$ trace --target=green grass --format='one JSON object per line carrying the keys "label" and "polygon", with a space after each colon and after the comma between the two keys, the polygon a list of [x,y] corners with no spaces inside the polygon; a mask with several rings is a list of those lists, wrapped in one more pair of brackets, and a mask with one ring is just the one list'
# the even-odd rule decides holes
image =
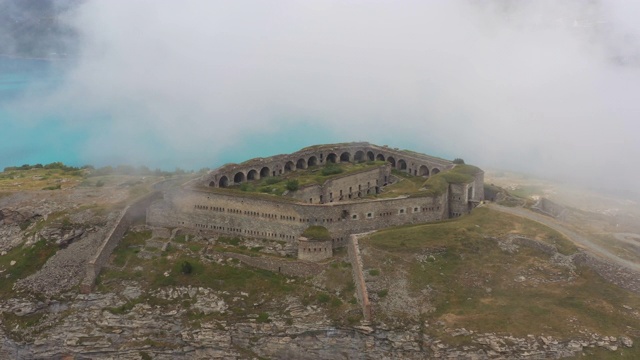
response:
{"label": "green grass", "polygon": [[303,236],[311,240],[331,240],[331,236],[327,228],[322,226],[310,226],[303,232],[302,236]]}
{"label": "green grass", "polygon": [[[444,321],[449,328],[465,328],[480,332],[508,333],[522,337],[528,334],[547,334],[560,338],[581,337],[580,329],[615,336],[627,334],[629,328],[640,329],[640,320],[629,315],[623,304],[636,309],[640,307],[640,297],[605,281],[593,271],[585,267],[578,267],[574,273],[569,269],[549,262],[550,256],[532,247],[520,246],[517,252],[509,253],[500,249],[496,239],[515,233],[557,245],[561,252],[572,253],[576,250],[575,246],[554,231],[534,222],[501,214],[486,208],[476,208],[470,216],[432,224],[383,230],[360,242],[366,246],[372,246],[375,251],[368,251],[371,257],[365,263],[394,265],[381,265],[386,277],[401,276],[408,278],[408,289],[413,296],[421,296],[428,289],[430,303],[435,307],[435,311],[423,314],[426,321]],[[426,261],[419,261],[415,254],[429,255]],[[637,349],[624,349],[635,355],[640,354]],[[520,274],[526,279],[522,282],[515,281]],[[400,315],[379,313],[379,317]],[[389,291],[386,297],[395,295]],[[568,321],[575,318],[576,322]]]}
{"label": "green grass", "polygon": [[144,247],[146,241],[152,237],[151,231],[146,231],[138,232],[128,231],[118,245],[112,254],[113,260],[113,264],[117,266],[123,266],[133,257]]}
{"label": "green grass", "polygon": [[472,213],[468,216],[427,224],[405,226],[382,230],[375,233],[370,237],[370,243],[375,246],[388,251],[401,252],[412,252],[425,246],[447,246],[460,240],[473,241],[479,240],[486,236],[501,236],[513,233],[536,239],[556,246],[562,254],[571,254],[577,251],[577,247],[562,235],[556,231],[536,222],[482,207],[474,209]]}
{"label": "green grass", "polygon": [[[26,247],[18,246],[9,251],[6,255],[0,257],[0,269],[5,270],[2,274],[3,279],[0,283],[0,297],[6,298],[11,295],[13,285],[17,280],[28,276],[34,273],[41,268],[48,259],[56,253],[58,246],[42,239],[33,245]],[[11,261],[17,261],[13,266],[10,265]]]}

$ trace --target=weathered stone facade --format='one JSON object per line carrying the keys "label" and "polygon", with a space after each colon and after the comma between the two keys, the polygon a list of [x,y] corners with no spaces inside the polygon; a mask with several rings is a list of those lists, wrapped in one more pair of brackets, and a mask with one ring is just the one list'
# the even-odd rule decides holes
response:
{"label": "weathered stone facade", "polygon": [[[445,192],[432,196],[404,196],[383,199],[359,198],[368,191],[378,191],[390,181],[390,169],[394,167],[399,170],[420,174],[421,167],[426,176],[441,169],[449,169],[455,166],[449,161],[406,151],[394,150],[365,143],[352,143],[343,145],[328,145],[305,149],[290,155],[280,155],[266,159],[251,160],[239,165],[226,165],[204,176],[200,186],[185,187],[166,194],[164,200],[151,205],[147,213],[147,222],[152,225],[168,227],[180,227],[196,232],[212,232],[229,235],[275,239],[294,243],[308,226],[325,226],[329,231],[333,248],[345,246],[349,235],[393,226],[436,221],[467,214],[476,203],[483,199],[483,171],[478,172],[472,181],[462,184],[451,184]],[[378,155],[390,164],[383,166],[334,178],[317,188],[315,193],[303,191],[302,200],[281,197],[229,191],[220,189],[221,175],[242,172],[237,178],[256,179],[262,173],[269,177],[279,173],[279,168],[274,164],[308,156],[305,166],[329,162],[376,159]],[[253,171],[259,164],[268,167],[270,171]],[[311,162],[310,157],[317,157]]]}
{"label": "weathered stone facade", "polygon": [[226,187],[230,185],[271,176],[278,176],[297,169],[305,169],[311,166],[343,162],[356,162],[380,160],[389,162],[392,167],[416,176],[428,176],[451,168],[455,165],[451,161],[409,151],[374,145],[364,142],[356,142],[340,144],[320,145],[306,148],[291,154],[285,154],[264,158],[258,158],[246,161],[241,164],[228,164],[212,171],[200,181],[204,186],[217,187]]}
{"label": "weathered stone facade", "polygon": [[333,242],[330,240],[317,240],[309,239],[305,237],[298,237],[298,259],[302,260],[313,261],[320,261],[332,257],[333,253]]}

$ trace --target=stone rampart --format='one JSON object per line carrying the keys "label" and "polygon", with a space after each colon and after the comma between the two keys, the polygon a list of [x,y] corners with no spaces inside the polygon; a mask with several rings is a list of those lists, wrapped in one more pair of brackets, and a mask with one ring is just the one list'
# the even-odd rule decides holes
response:
{"label": "stone rampart", "polygon": [[236,253],[228,252],[222,253],[227,257],[237,259],[250,266],[290,276],[304,277],[317,275],[323,270],[323,266],[315,263],[304,261],[296,261],[283,259],[281,260],[266,256],[254,257]]}
{"label": "stone rampart", "polygon": [[331,234],[335,247],[344,246],[348,235],[355,232],[364,232],[386,227],[408,224],[430,222],[448,218],[448,205],[447,194],[431,197],[408,197],[337,202],[329,204],[305,204],[280,201],[274,196],[274,201],[259,197],[243,196],[203,190],[181,189],[167,194],[166,201],[154,204],[149,208],[147,221],[150,225],[169,227],[183,227],[202,232],[212,232],[229,235],[265,238],[293,242],[309,226],[317,225],[326,227]]}
{"label": "stone rampart", "polygon": [[556,203],[546,198],[541,197],[533,207],[532,205],[532,210],[536,211],[543,214],[559,219],[563,219],[565,215],[566,210],[563,206]]}
{"label": "stone rampart", "polygon": [[270,176],[279,176],[288,172],[328,163],[372,161],[377,160],[389,162],[393,168],[418,176],[428,176],[454,167],[451,161],[414,152],[370,144],[365,142],[355,143],[333,144],[314,146],[289,154],[276,155],[271,157],[253,159],[240,164],[227,164],[212,171],[203,178],[201,185],[215,187],[224,187]]}
{"label": "stone rampart", "polygon": [[352,272],[358,301],[362,307],[363,315],[365,321],[372,321],[373,311],[372,306],[369,300],[368,293],[363,273],[363,268],[358,241],[358,234],[349,235],[348,245],[347,246],[348,254],[352,267]]}
{"label": "stone rampart", "polygon": [[105,238],[102,244],[99,248],[95,256],[87,263],[86,274],[80,285],[80,291],[83,293],[90,293],[93,288],[96,279],[102,268],[107,262],[111,254],[133,222],[138,219],[143,219],[150,204],[154,201],[162,198],[162,192],[155,191],[137,200],[122,211],[114,226]]}

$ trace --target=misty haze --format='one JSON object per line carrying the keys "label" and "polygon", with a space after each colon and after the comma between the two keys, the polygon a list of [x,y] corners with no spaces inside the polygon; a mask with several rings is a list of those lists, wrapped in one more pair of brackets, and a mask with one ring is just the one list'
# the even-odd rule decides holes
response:
{"label": "misty haze", "polygon": [[640,168],[636,165],[640,156],[640,3],[620,0],[342,1],[0,0],[0,183],[0,358],[232,358],[319,359],[382,358],[639,358],[640,322]]}

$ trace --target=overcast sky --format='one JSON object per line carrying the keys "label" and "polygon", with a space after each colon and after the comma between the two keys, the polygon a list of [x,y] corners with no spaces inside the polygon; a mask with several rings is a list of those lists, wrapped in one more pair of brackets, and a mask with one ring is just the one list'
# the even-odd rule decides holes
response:
{"label": "overcast sky", "polygon": [[[131,146],[143,134],[151,134],[186,159],[204,153],[213,160],[249,139],[264,137],[269,144],[286,143],[298,131],[306,141],[330,142],[362,140],[428,152],[451,158],[460,157],[479,166],[524,171],[564,179],[578,177],[591,185],[633,188],[640,177],[640,3],[631,1],[258,1],[88,0],[67,18],[81,33],[80,54],[58,90],[41,101],[43,109],[71,109],[79,114],[110,114],[105,129],[85,150],[92,155],[111,151],[150,152],[149,148]],[[274,153],[267,148],[262,155]]]}

